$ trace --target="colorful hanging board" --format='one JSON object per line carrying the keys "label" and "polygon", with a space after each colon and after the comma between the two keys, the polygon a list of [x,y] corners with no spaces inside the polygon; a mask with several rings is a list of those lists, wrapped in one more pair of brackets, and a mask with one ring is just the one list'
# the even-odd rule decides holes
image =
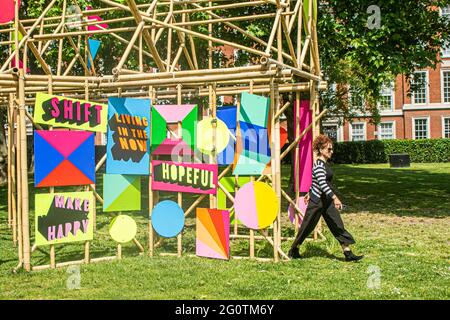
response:
{"label": "colorful hanging board", "polygon": [[132,210],[141,211],[141,177],[134,175],[104,174],[103,177],[103,212],[124,211],[134,211]]}
{"label": "colorful hanging board", "polygon": [[[299,197],[297,202],[296,204],[298,208],[302,211],[303,217],[306,212],[307,206],[307,204],[305,204],[304,197]],[[290,204],[289,203],[288,210],[288,216],[291,223],[295,224],[295,219],[296,211],[294,207]],[[298,218],[298,225],[300,226],[303,220],[302,216],[299,214],[297,214]]]}
{"label": "colorful hanging board", "polygon": [[[294,188],[296,192],[299,187],[299,192],[304,193],[308,192],[312,184],[312,175],[313,159],[312,142],[313,138],[312,134],[312,130],[309,130],[302,138],[299,143],[299,157],[294,160]],[[312,123],[312,112],[310,109],[310,104],[309,100],[302,100],[300,104],[300,111],[299,109],[300,117],[300,133]],[[294,106],[294,112],[296,112],[297,105],[296,103]],[[295,120],[294,128],[297,125]]]}
{"label": "colorful hanging board", "polygon": [[[4,24],[13,21],[15,18],[15,1],[13,0],[3,0],[1,1],[0,20],[0,24]],[[22,1],[18,0],[19,10],[20,8],[21,2]]]}
{"label": "colorful hanging board", "polygon": [[197,147],[202,154],[211,155],[214,149],[216,153],[222,152],[226,148],[229,143],[230,137],[230,133],[225,123],[219,119],[216,119],[215,138],[215,146],[213,140],[214,133],[213,122],[214,124],[213,118],[205,118],[197,123]]}
{"label": "colorful hanging board", "polygon": [[37,93],[34,110],[34,123],[45,124],[57,127],[73,128],[74,129],[98,132],[106,132],[108,111],[107,110],[107,105],[101,104],[60,96],[51,95],[44,93]]}
{"label": "colorful hanging board", "polygon": [[119,215],[112,220],[109,226],[109,234],[113,240],[119,243],[127,243],[131,241],[135,238],[137,231],[137,226],[135,220],[129,216],[125,215]]}
{"label": "colorful hanging board", "polygon": [[[152,107],[151,145],[152,155],[192,155],[195,148],[196,137],[197,117],[198,109],[197,105],[156,105]],[[178,123],[181,123],[181,133],[178,129]]]}
{"label": "colorful hanging board", "polygon": [[239,189],[235,196],[235,208],[236,216],[242,224],[251,229],[255,229],[257,230],[267,228],[273,223],[277,216],[279,208],[279,200],[271,187],[265,183],[259,182],[249,182]]}
{"label": "colorful hanging board", "polygon": [[35,169],[34,178],[36,187],[70,186],[75,185],[84,185],[95,184],[95,163],[94,134],[89,132],[79,131],[55,130],[50,131],[40,130],[34,130]]}
{"label": "colorful hanging board", "polygon": [[[235,176],[229,177],[222,177],[220,180],[220,184],[224,187],[226,191],[233,195],[235,192],[236,183],[235,182]],[[222,189],[218,187],[217,192],[217,208],[224,210],[229,210],[227,203],[227,197]],[[238,188],[249,182],[250,182],[250,177],[243,176],[238,178]],[[235,215],[233,209],[230,213],[230,223],[233,224]]]}
{"label": "colorful hanging board", "polygon": [[196,208],[196,255],[198,256],[211,258],[228,260],[230,255],[229,244],[230,220],[230,215],[228,211],[224,210],[201,208]]}
{"label": "colorful hanging board", "polygon": [[93,224],[94,198],[92,192],[76,192],[64,193],[57,192],[49,194],[35,194],[35,241],[36,245],[40,246],[60,243],[93,240]]}
{"label": "colorful hanging board", "polygon": [[218,175],[218,166],[213,164],[180,163],[166,161],[152,160],[152,166],[153,170],[152,179],[152,190],[193,193],[202,194],[216,194]]}
{"label": "colorful hanging board", "polygon": [[150,133],[150,100],[146,99],[118,98],[108,98],[108,127],[107,150],[106,173],[132,174],[149,175],[149,149],[150,145],[149,141]]}
{"label": "colorful hanging board", "polygon": [[184,226],[185,220],[184,212],[180,206],[176,202],[168,200],[164,200],[156,205],[153,209],[151,215],[151,219],[152,225],[155,231],[162,237],[169,238],[177,236],[182,230]]}
{"label": "colorful hanging board", "polygon": [[236,148],[233,165],[233,175],[260,175],[264,170],[271,159],[268,130],[268,115],[270,103],[270,99],[264,97],[251,94],[245,92],[241,94],[241,104],[239,109],[236,142]]}
{"label": "colorful hanging board", "polygon": [[225,106],[217,108],[217,118],[221,120],[227,127],[230,133],[235,138],[230,138],[228,144],[225,149],[217,155],[217,163],[220,165],[228,165],[233,163],[234,158],[236,141],[235,142],[236,134],[237,106]]}

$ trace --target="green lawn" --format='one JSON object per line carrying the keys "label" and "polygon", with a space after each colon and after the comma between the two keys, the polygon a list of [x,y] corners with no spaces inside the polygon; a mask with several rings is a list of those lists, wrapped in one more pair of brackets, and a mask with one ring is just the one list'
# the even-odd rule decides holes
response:
{"label": "green lawn", "polygon": [[[7,226],[6,189],[2,187],[0,194],[0,299],[239,299],[450,299],[450,207],[450,164],[413,164],[410,169],[391,169],[386,165],[335,166],[336,185],[342,194],[341,199],[347,207],[342,216],[346,226],[356,239],[355,252],[365,254],[365,258],[359,263],[343,263],[339,245],[325,227],[326,240],[307,242],[301,249],[304,259],[278,263],[243,260],[222,261],[188,256],[195,253],[195,221],[189,218],[183,236],[184,254],[182,258],[158,256],[160,252],[176,252],[176,242],[172,239],[164,242],[153,258],[138,255],[138,251],[133,244],[124,245],[123,260],[81,266],[81,289],[69,290],[66,285],[70,275],[66,268],[28,273],[21,271],[15,275],[11,271],[17,264],[16,250],[12,246],[11,236]],[[99,212],[96,237],[91,246],[93,257],[115,255],[115,245],[108,237],[107,226],[113,215]],[[56,246],[57,262],[82,259],[83,244]],[[146,206],[141,214],[131,214],[139,223],[138,239],[143,244],[147,243],[146,228]],[[248,242],[232,240],[231,247],[233,255],[245,255],[248,251]],[[48,248],[33,253],[32,264],[48,264]],[[267,243],[259,241],[256,248],[257,256],[270,257],[272,249]],[[367,287],[373,277],[378,269],[381,277],[379,287]],[[295,232],[286,222],[282,234],[292,236]],[[283,242],[283,248],[287,251],[291,241]],[[193,199],[186,197],[186,208]],[[283,201],[283,211],[287,207]],[[35,204],[29,203],[32,210]]]}

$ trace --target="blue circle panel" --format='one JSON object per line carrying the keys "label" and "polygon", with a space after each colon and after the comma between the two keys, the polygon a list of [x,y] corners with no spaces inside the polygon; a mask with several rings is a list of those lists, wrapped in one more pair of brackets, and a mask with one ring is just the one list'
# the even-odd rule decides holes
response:
{"label": "blue circle panel", "polygon": [[160,236],[168,238],[174,237],[178,235],[182,230],[184,226],[185,221],[184,212],[176,202],[168,200],[166,200],[159,203],[154,207],[151,215],[152,225],[154,229]]}

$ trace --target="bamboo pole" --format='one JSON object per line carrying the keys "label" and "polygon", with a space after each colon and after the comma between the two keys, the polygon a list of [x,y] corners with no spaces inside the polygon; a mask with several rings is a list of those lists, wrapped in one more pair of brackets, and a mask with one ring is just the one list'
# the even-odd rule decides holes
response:
{"label": "bamboo pole", "polygon": [[[181,258],[182,252],[182,230],[177,236],[177,256]],[[178,90],[177,97],[177,104],[180,105],[182,104],[181,88],[181,84],[177,85],[177,92]],[[183,200],[182,193],[180,192],[179,191],[177,195],[178,199],[178,204],[182,209],[183,205]],[[182,126],[180,120],[178,123],[178,135],[182,136]],[[179,156],[178,161],[182,163],[182,156]]]}
{"label": "bamboo pole", "polygon": [[[276,94],[273,79],[270,85],[270,106],[271,122],[271,127],[274,128],[275,124],[275,120],[274,116],[275,112],[275,103]],[[278,250],[277,251],[278,246],[277,242],[278,238],[277,234],[278,228],[278,217],[273,224],[273,247],[274,261],[277,262],[279,261]],[[277,172],[276,171],[276,160],[273,153],[271,156],[271,166],[272,176],[276,176]],[[274,150],[275,144],[275,131],[273,128],[271,131],[271,150]],[[272,183],[272,187],[275,192],[277,192],[276,179]]]}
{"label": "bamboo pole", "polygon": [[[57,75],[60,75],[61,73],[62,59],[62,52],[63,48],[64,38],[61,38],[59,41],[58,54],[57,71]],[[61,22],[64,26],[65,20],[66,10],[67,0],[64,0],[63,3],[62,16],[62,20]]]}
{"label": "bamboo pole", "polygon": [[[149,236],[148,240],[149,256],[153,258],[154,252],[154,231],[152,225],[152,212],[154,204],[153,201],[152,180],[152,176],[153,172],[152,163],[153,157],[151,152],[150,154],[150,162],[149,183],[149,188],[148,186],[149,194],[149,217],[148,228]],[[152,106],[155,105],[155,98],[153,88],[154,87],[150,86],[148,91],[149,97],[151,101]]]}
{"label": "bamboo pole", "polygon": [[31,271],[30,256],[30,249],[29,226],[29,203],[28,186],[27,153],[27,141],[25,117],[25,91],[24,70],[20,68],[19,73],[19,109],[20,129],[21,133],[20,140],[21,138],[20,145],[21,171],[21,182],[22,196],[21,200],[22,204],[22,224],[23,250],[24,267],[26,271]]}
{"label": "bamboo pole", "polygon": [[23,239],[22,232],[23,234],[22,211],[22,204],[23,206],[22,197],[22,190],[23,192],[22,183],[22,173],[21,148],[21,141],[20,116],[18,110],[15,115],[15,129],[16,133],[15,137],[16,151],[16,161],[17,193],[16,191],[17,199],[16,201],[17,205],[17,228],[18,250],[18,254],[19,262],[23,268],[24,259],[23,258]]}
{"label": "bamboo pole", "polygon": [[11,218],[13,237],[13,245],[17,247],[17,231],[18,227],[17,222],[18,213],[17,210],[16,191],[17,186],[16,157],[16,145],[15,141],[16,137],[14,126],[15,126],[16,112],[14,104],[14,95],[10,93],[9,98],[10,116],[8,119],[8,149],[10,152],[8,156],[8,162],[10,165],[10,171],[11,187],[10,191],[11,205]]}

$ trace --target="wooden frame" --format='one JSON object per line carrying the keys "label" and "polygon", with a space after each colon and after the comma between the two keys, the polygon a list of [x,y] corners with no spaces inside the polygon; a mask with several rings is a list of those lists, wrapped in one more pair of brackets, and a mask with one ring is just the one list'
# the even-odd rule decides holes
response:
{"label": "wooden frame", "polygon": [[[191,96],[208,97],[210,115],[216,119],[217,98],[221,96],[236,96],[245,91],[270,96],[271,132],[270,140],[272,153],[271,174],[251,178],[256,181],[265,181],[271,184],[279,199],[285,198],[296,210],[298,214],[302,214],[296,204],[299,194],[293,199],[281,188],[281,162],[292,150],[298,157],[298,142],[307,131],[312,130],[315,137],[319,132],[319,122],[326,111],[320,112],[318,91],[325,88],[326,83],[322,81],[315,23],[313,16],[313,1],[309,1],[308,16],[304,16],[303,1],[280,0],[245,1],[238,4],[222,4],[222,0],[156,1],[138,6],[134,0],[127,0],[125,5],[108,0],[100,0],[104,7],[82,12],[81,30],[71,31],[66,29],[69,15],[53,16],[47,15],[56,1],[52,0],[37,19],[19,19],[18,3],[13,24],[0,26],[0,34],[14,32],[16,40],[2,41],[0,45],[10,47],[8,59],[0,66],[0,107],[8,107],[8,216],[14,242],[18,247],[19,266],[27,271],[122,258],[121,245],[117,246],[117,256],[90,259],[90,242],[85,243],[85,257],[82,261],[56,262],[54,246],[50,246],[50,265],[31,266],[31,254],[37,247],[30,245],[27,161],[26,119],[33,120],[25,106],[33,104],[36,92],[44,91],[101,102],[112,96],[151,98],[154,104],[160,99],[171,100],[179,104]],[[282,105],[280,94],[294,92],[296,103],[300,102],[302,92],[310,95],[313,120],[310,126],[301,132],[299,127],[295,128],[295,138],[285,151],[281,152],[279,132],[282,111],[293,107],[293,103]],[[117,39],[127,45],[111,75],[96,76],[95,67],[87,68],[88,60],[93,67],[92,58],[85,45],[82,52],[82,44],[87,42],[87,34],[96,34]],[[248,234],[240,234],[236,224],[230,239],[249,239],[249,258],[264,261],[268,258],[255,258],[255,241],[266,241],[273,246],[273,261],[289,260],[281,247],[282,241],[287,239],[281,236],[282,224],[280,203],[279,213],[273,225],[272,234],[265,230],[260,230],[258,235],[251,229]],[[244,67],[215,68],[213,51],[223,45],[242,50],[253,57],[254,64]],[[234,21],[265,19],[273,22],[269,39],[259,39],[237,26]],[[274,11],[270,14],[224,18],[214,12],[237,6],[243,7],[270,6]],[[214,37],[214,31],[219,23],[253,40],[256,46],[248,46]],[[149,198],[148,255],[153,256],[158,245],[151,223],[151,210],[159,200],[159,192],[151,190],[151,179],[149,179]],[[108,29],[99,26],[99,22],[87,20],[88,15],[103,14],[111,11],[121,11],[129,15],[123,18],[104,20],[110,25]],[[195,38],[208,44],[207,68],[199,69],[200,52],[196,49]],[[26,74],[28,48],[40,63],[39,74]],[[51,42],[59,41],[58,58],[50,63],[44,59]],[[125,66],[133,50],[138,52],[139,70],[127,70]],[[63,61],[62,47],[68,43],[74,52],[72,61]],[[188,216],[206,196],[201,194],[184,212]],[[144,72],[143,57],[159,69],[154,73]],[[17,67],[20,56],[24,63],[24,69],[11,68],[11,61],[15,59]],[[207,33],[194,32],[191,27],[200,25],[207,26]],[[177,256],[183,255],[181,234],[177,240]],[[205,12],[208,17],[204,20],[194,20],[194,14],[198,12]],[[78,63],[84,69],[84,75],[75,75],[73,69]],[[103,202],[94,185],[84,187],[93,191],[97,201]],[[182,56],[186,59],[189,69],[183,70],[179,62]],[[217,198],[210,195],[210,208],[217,208]],[[130,27],[115,27],[114,24],[126,22],[133,22]],[[96,25],[100,30],[88,32],[87,25]],[[135,243],[141,253],[146,250],[135,238]],[[106,162],[104,157],[97,163],[96,171]],[[167,42],[163,44],[160,38],[163,33],[167,34]],[[231,171],[229,166],[221,173],[222,177]],[[73,0],[64,0],[63,7],[69,6]],[[211,163],[217,163],[216,153],[210,158]],[[127,33],[129,41],[116,33]],[[234,202],[233,196],[225,191],[227,198]],[[182,205],[182,194],[178,194],[178,203]],[[18,42],[19,29],[24,38]],[[264,51],[258,50],[256,45],[265,47]],[[171,53],[178,43],[178,49]],[[297,32],[292,32],[296,24]]]}

